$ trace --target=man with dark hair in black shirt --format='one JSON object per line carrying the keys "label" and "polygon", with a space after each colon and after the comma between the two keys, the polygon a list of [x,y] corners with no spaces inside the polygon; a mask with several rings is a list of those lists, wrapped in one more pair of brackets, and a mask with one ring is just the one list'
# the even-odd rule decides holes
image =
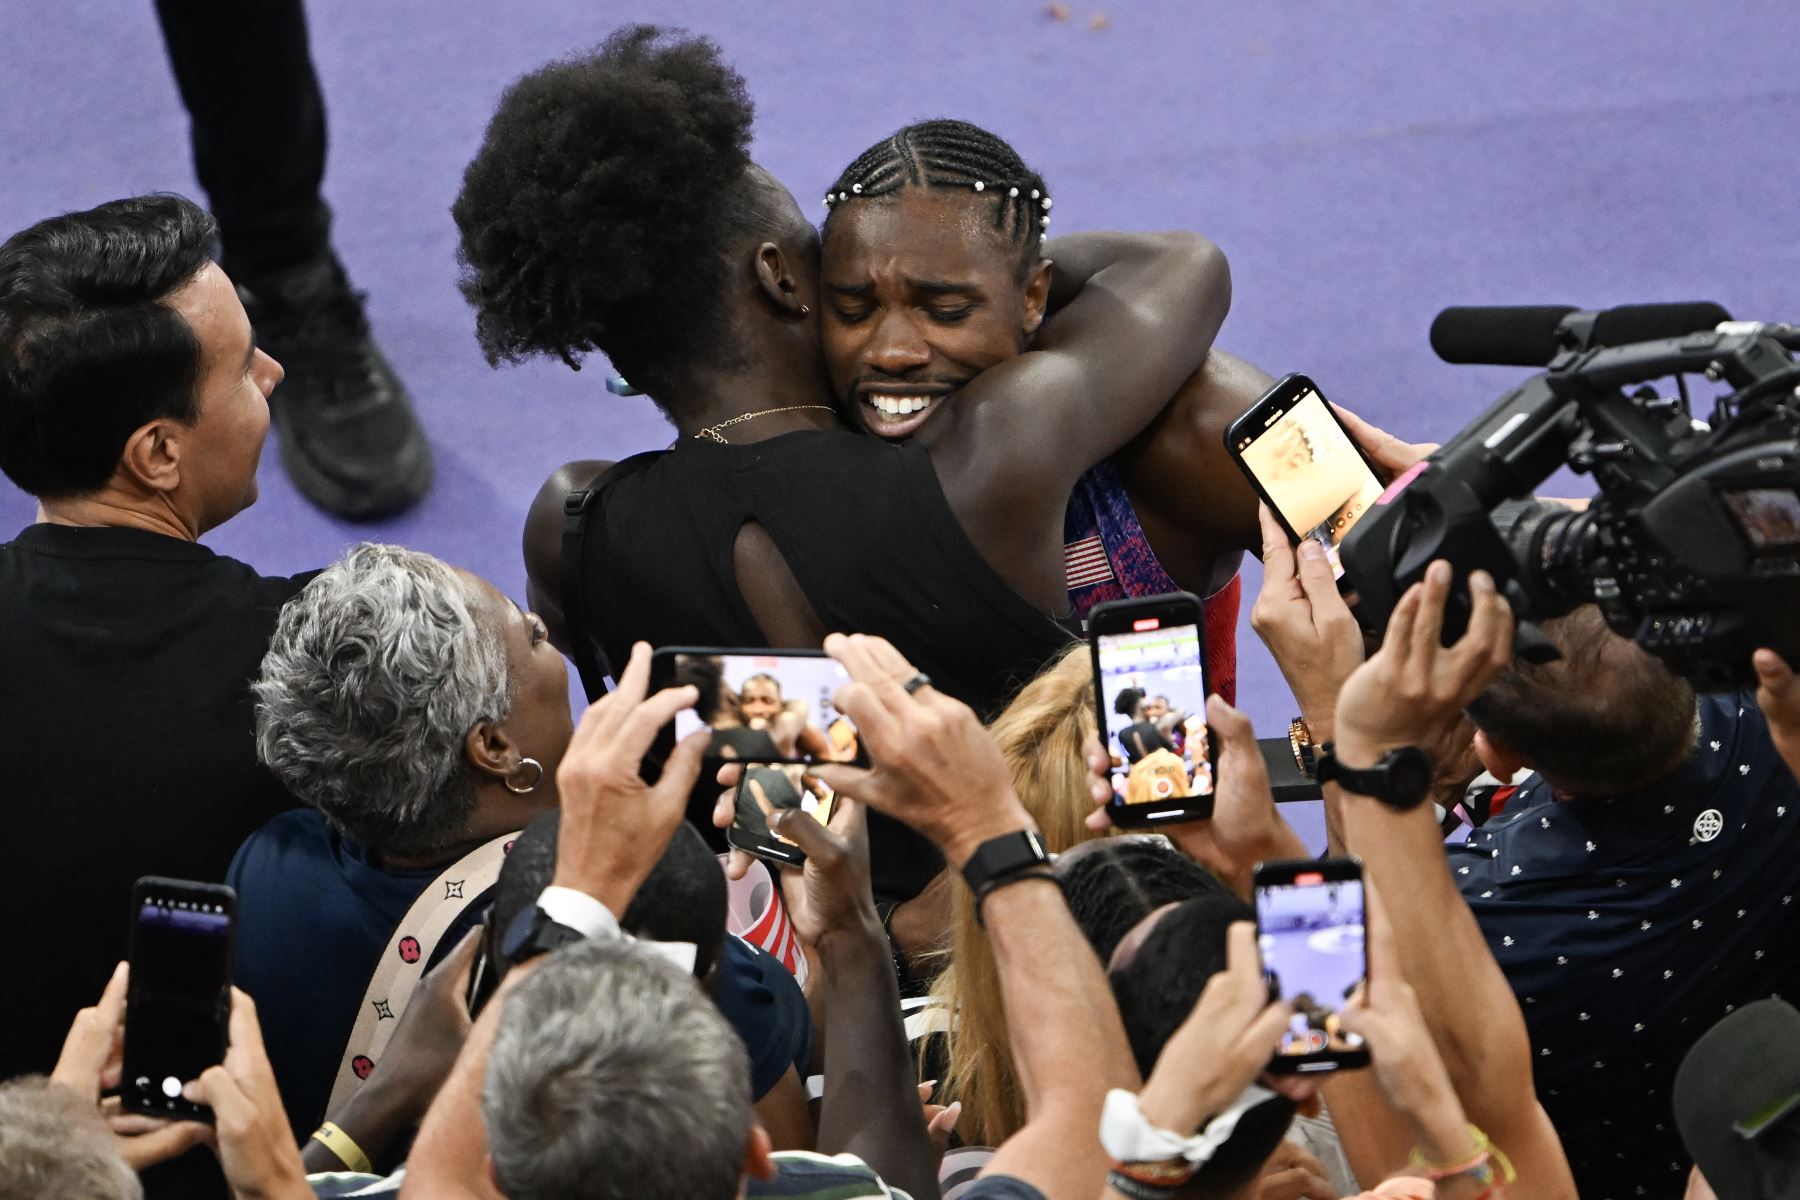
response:
{"label": "man with dark hair in black shirt", "polygon": [[[129,891],[142,874],[219,881],[242,838],[291,801],[255,759],[250,688],[280,607],[305,580],[264,577],[197,544],[199,537],[253,504],[270,394],[282,378],[282,367],[259,348],[232,283],[208,257],[214,225],[192,202],[165,194],[118,201],[41,222],[0,244],[0,469],[38,500],[37,521],[0,549],[0,722],[23,737],[0,774],[13,855],[9,884],[25,908],[20,919],[0,923],[0,960],[9,963],[8,1026],[0,1045],[0,1078],[52,1066],[72,1014],[97,996],[126,947]],[[205,1187],[183,1182],[179,1195],[206,1195]],[[209,1155],[194,1160],[216,1177]]]}

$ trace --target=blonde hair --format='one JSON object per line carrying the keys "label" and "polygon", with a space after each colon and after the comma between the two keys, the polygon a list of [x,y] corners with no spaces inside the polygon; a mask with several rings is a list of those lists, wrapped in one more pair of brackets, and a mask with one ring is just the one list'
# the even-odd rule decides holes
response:
{"label": "blonde hair", "polygon": [[[957,1133],[967,1145],[997,1145],[1023,1126],[1026,1117],[1012,1057],[997,971],[989,944],[975,917],[973,896],[963,881],[952,872],[952,911],[948,962],[933,984],[931,997],[948,1017],[947,1061],[938,1095],[961,1101],[963,1108]],[[1087,646],[1077,645],[1025,687],[989,728],[1010,768],[1015,789],[1040,828],[1045,848],[1055,854],[1098,836],[1085,826],[1085,817],[1093,811],[1085,753],[1086,739],[1096,733],[1094,692]]]}
{"label": "blonde hair", "polygon": [[[1130,768],[1127,779],[1126,803],[1135,805],[1162,799],[1191,795],[1191,780],[1182,759],[1171,751],[1159,749],[1146,755]],[[1153,786],[1157,780],[1168,780],[1172,790],[1165,796],[1158,796]]]}

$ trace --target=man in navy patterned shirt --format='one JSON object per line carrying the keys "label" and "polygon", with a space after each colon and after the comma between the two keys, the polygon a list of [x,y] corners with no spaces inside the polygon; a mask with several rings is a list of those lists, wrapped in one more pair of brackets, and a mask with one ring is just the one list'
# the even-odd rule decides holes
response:
{"label": "man in navy patterned shirt", "polygon": [[1537,1091],[1564,1143],[1583,1198],[1681,1197],[1691,1163],[1677,1136],[1669,1100],[1673,1074],[1684,1053],[1715,1021],[1751,1000],[1794,991],[1800,909],[1800,787],[1779,756],[1751,693],[1699,696],[1633,643],[1612,633],[1591,606],[1547,625],[1565,658],[1543,667],[1515,665],[1471,707],[1483,763],[1500,778],[1531,770],[1499,815],[1450,850],[1452,873],[1523,1007],[1535,1055]]}

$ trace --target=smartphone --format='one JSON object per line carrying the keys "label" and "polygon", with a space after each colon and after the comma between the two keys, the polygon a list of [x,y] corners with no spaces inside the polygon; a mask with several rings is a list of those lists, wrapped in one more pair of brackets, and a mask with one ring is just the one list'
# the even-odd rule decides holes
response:
{"label": "smartphone", "polygon": [[1227,449],[1295,543],[1310,537],[1323,545],[1337,580],[1344,576],[1338,547],[1351,529],[1385,489],[1347,430],[1311,379],[1290,373],[1230,424],[1225,435]]}
{"label": "smartphone", "polygon": [[736,817],[725,833],[727,842],[733,847],[779,865],[802,867],[806,856],[798,845],[774,832],[767,821],[782,809],[799,808],[823,824],[829,821],[835,795],[830,788],[799,764],[759,764],[747,766],[736,792]]}
{"label": "smartphone", "polygon": [[1206,721],[1202,605],[1193,594],[1180,592],[1098,604],[1088,616],[1099,729],[1111,760],[1114,796],[1109,811],[1115,825],[1137,827],[1202,819],[1212,815],[1214,747]]}
{"label": "smartphone", "polygon": [[651,663],[650,691],[692,684],[701,693],[695,708],[681,712],[662,732],[651,755],[663,760],[676,742],[703,728],[713,736],[706,755],[708,772],[724,762],[812,765],[821,762],[868,763],[853,722],[835,708],[834,693],[850,679],[842,665],[821,651],[674,647],[656,650]]}
{"label": "smartphone", "polygon": [[1272,999],[1291,1002],[1295,1009],[1269,1070],[1278,1074],[1302,1074],[1368,1066],[1369,1052],[1361,1037],[1338,1028],[1338,1014],[1367,973],[1363,872],[1359,860],[1347,858],[1289,860],[1259,864],[1254,871],[1254,897],[1262,965]]}
{"label": "smartphone", "polygon": [[224,1059],[226,1049],[235,938],[235,892],[221,885],[149,876],[138,879],[133,892],[130,937],[130,963],[120,1097],[126,1111],[174,1119],[211,1121],[211,1109],[181,1098],[181,1087]]}

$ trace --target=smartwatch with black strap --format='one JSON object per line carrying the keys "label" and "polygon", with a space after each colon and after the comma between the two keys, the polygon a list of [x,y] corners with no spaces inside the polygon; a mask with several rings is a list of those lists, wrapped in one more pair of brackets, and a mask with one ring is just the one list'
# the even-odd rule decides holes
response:
{"label": "smartwatch with black strap", "polygon": [[1433,777],[1433,766],[1429,755],[1418,747],[1406,746],[1388,751],[1369,769],[1355,769],[1344,766],[1338,758],[1333,744],[1320,745],[1316,763],[1316,777],[1319,784],[1334,783],[1346,791],[1373,798],[1398,811],[1408,811],[1421,805],[1429,796]]}
{"label": "smartwatch with black strap", "polygon": [[976,915],[979,923],[983,901],[995,890],[1010,883],[1032,878],[1054,878],[1051,870],[1052,858],[1044,849],[1036,830],[1020,830],[992,838],[982,843],[962,867],[962,874],[974,894]]}
{"label": "smartwatch with black strap", "polygon": [[518,911],[503,935],[500,948],[503,956],[509,965],[515,966],[565,945],[586,938],[582,932],[555,920],[541,908],[534,906]]}

